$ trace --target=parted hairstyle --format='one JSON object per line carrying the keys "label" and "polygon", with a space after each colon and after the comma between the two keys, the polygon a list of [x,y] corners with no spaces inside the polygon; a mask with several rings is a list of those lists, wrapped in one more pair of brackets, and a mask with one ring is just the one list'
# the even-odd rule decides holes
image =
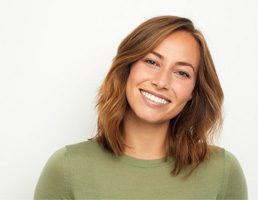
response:
{"label": "parted hairstyle", "polygon": [[124,154],[126,144],[124,138],[124,129],[123,120],[126,112],[130,107],[127,101],[125,88],[132,64],[141,59],[148,53],[153,50],[168,36],[176,31],[185,31],[191,34],[195,39],[199,45],[200,53],[200,59],[195,85],[193,92],[192,99],[189,101],[178,115],[170,119],[166,141],[167,143],[165,160],[167,161],[168,157],[172,157],[176,160],[172,167],[170,174],[175,176],[178,175],[183,168],[187,168],[191,171],[184,177],[188,177],[201,162],[208,158],[214,146],[212,145],[215,133],[222,127],[223,118],[222,115],[222,107],[224,96],[207,44],[202,33],[194,27],[193,23],[190,19],[174,16],[167,15],[165,16],[158,16],[147,20],[134,29],[120,44],[109,71],[98,91],[96,106],[98,114],[97,129],[97,134],[93,137],[106,150],[113,153],[116,157]]}

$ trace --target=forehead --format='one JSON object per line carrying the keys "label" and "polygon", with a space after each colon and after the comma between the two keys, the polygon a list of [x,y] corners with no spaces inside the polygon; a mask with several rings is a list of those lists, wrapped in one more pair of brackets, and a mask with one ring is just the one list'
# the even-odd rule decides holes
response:
{"label": "forehead", "polygon": [[179,62],[186,62],[190,63],[195,67],[197,68],[199,63],[200,57],[200,50],[198,42],[196,40],[192,34],[185,31],[178,31],[171,34],[164,39],[153,51],[157,52],[163,56],[164,63],[165,62],[170,62],[168,63]]}

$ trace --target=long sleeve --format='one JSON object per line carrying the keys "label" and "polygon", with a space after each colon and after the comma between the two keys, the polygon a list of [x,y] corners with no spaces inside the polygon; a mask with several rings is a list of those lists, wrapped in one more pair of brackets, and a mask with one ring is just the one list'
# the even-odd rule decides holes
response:
{"label": "long sleeve", "polygon": [[44,167],[42,172],[37,183],[34,194],[34,199],[72,199],[72,197],[69,186],[69,169],[68,164],[67,151],[66,147],[63,147],[52,154],[52,155],[48,160]]}
{"label": "long sleeve", "polygon": [[248,199],[248,194],[246,180],[242,169],[239,162],[233,154],[227,151],[225,153],[225,171],[224,182],[224,186],[223,190],[224,190],[222,199]]}

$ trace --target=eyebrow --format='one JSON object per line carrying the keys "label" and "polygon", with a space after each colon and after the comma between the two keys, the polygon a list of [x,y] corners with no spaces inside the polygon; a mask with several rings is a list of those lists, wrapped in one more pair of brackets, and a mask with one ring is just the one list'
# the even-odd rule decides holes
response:
{"label": "eyebrow", "polygon": [[[195,70],[192,64],[187,62],[181,61],[179,61],[174,64],[176,65],[182,65],[191,67],[193,70],[194,72]],[[155,55],[161,59],[162,60],[164,60],[164,56],[154,51],[151,51],[149,52]]]}

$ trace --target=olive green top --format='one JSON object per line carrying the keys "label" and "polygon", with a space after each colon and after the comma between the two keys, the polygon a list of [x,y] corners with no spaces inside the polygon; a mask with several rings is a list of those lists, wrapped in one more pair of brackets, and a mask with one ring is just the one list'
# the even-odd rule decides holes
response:
{"label": "olive green top", "polygon": [[118,157],[102,148],[95,140],[90,140],[76,144],[68,145],[56,151],[49,159],[43,169],[35,189],[34,199],[247,199],[247,187],[245,177],[238,161],[234,155],[222,148],[218,147],[218,151],[212,153],[209,159],[201,163],[187,179],[182,179],[184,171],[177,176],[172,176],[170,173],[173,167],[175,159],[171,158],[167,161],[163,159],[148,160],[140,159],[125,155]]}

